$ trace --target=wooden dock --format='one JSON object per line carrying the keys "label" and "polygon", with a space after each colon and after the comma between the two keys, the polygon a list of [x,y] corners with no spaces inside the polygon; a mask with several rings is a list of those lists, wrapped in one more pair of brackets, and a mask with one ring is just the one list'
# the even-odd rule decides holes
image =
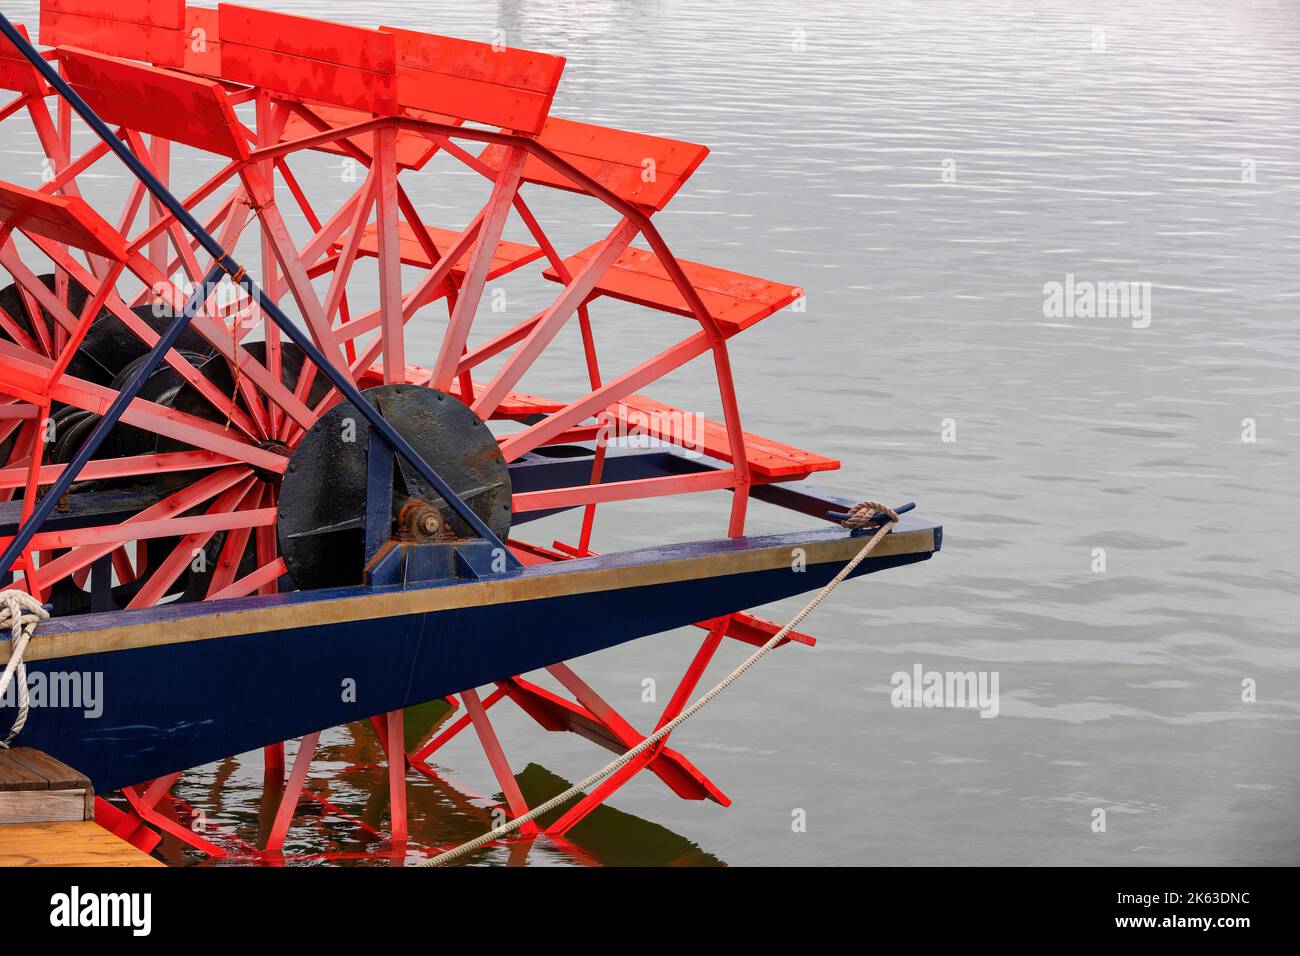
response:
{"label": "wooden dock", "polygon": [[23,866],[160,866],[164,865],[94,822],[94,790],[88,778],[47,754],[30,748],[0,749],[0,867]]}
{"label": "wooden dock", "polygon": [[54,823],[93,820],[93,787],[85,776],[43,752],[24,747],[0,750],[0,824]]}
{"label": "wooden dock", "polygon": [[53,867],[160,867],[164,864],[111,833],[91,820],[73,822],[26,824],[0,824],[0,867],[40,866]]}

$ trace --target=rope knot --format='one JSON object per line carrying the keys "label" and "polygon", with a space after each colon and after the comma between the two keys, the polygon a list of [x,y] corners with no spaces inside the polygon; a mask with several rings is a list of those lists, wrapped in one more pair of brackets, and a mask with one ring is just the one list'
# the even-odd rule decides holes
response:
{"label": "rope knot", "polygon": [[[247,275],[247,271],[245,267],[235,263],[227,258],[217,263],[231,280],[232,284],[237,285],[242,282]],[[250,209],[261,208],[250,206]],[[232,265],[237,267],[232,269]]]}
{"label": "rope knot", "polygon": [[18,714],[8,734],[0,743],[0,749],[8,749],[12,740],[21,732],[27,720],[29,702],[26,669],[23,659],[24,652],[39,623],[51,616],[38,599],[22,590],[8,589],[0,593],[0,636],[6,626],[9,630],[9,637],[12,646],[9,660],[0,678],[0,699],[4,696],[16,676],[17,680]]}
{"label": "rope knot", "polygon": [[891,508],[883,503],[872,501],[863,501],[854,505],[849,511],[848,518],[841,522],[842,526],[855,530],[863,528],[882,517],[891,525],[900,522],[900,516]]}

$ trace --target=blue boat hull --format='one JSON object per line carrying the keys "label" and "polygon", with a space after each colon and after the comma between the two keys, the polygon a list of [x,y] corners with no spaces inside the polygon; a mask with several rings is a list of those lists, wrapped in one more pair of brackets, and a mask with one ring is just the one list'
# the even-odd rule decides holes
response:
{"label": "blue boat hull", "polygon": [[[308,733],[436,698],[644,637],[822,587],[865,541],[837,531],[696,543],[530,568],[506,581],[463,582],[379,593],[363,588],[168,607],[50,621],[29,647],[29,673],[44,675],[49,687],[58,674],[102,675],[101,714],[87,717],[84,706],[34,707],[20,743],[44,750],[87,774],[101,793]],[[940,545],[940,528],[910,519],[857,572],[863,574],[928,559]],[[804,552],[806,568],[793,571],[799,551]]]}

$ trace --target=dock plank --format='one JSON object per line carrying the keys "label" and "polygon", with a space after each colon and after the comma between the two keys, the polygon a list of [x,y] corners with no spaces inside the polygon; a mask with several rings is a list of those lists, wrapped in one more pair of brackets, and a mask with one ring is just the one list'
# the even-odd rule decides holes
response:
{"label": "dock plank", "polygon": [[35,791],[0,791],[0,827],[16,824],[55,822],[80,822],[86,819],[87,798],[85,789],[62,789]]}
{"label": "dock plank", "polygon": [[88,782],[85,776],[53,757],[41,751],[28,747],[15,747],[3,752],[14,761],[27,768],[33,773],[46,780],[50,789],[84,788]]}
{"label": "dock plank", "polygon": [[48,866],[159,867],[165,865],[91,821],[78,822],[0,825],[0,867],[33,866]]}
{"label": "dock plank", "polygon": [[27,764],[19,760],[11,751],[0,750],[0,792],[36,790],[49,790],[49,782],[47,778],[36,772]]}
{"label": "dock plank", "polygon": [[47,753],[27,747],[0,750],[0,824],[79,821],[93,819],[93,787],[87,777]]}

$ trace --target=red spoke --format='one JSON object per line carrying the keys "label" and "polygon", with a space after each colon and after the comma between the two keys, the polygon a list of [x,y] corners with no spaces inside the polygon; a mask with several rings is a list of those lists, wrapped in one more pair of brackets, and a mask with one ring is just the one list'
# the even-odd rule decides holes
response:
{"label": "red spoke", "polygon": [[[519,186],[526,154],[522,149],[513,148],[503,162],[491,196],[483,214],[483,223],[461,286],[455,311],[448,325],[433,371],[433,386],[445,390],[449,389],[468,337],[469,329],[480,301],[493,256]],[[443,258],[451,259],[452,251]]]}
{"label": "red spoke", "polygon": [[473,403],[473,410],[483,418],[489,418],[506,395],[534,363],[562,326],[585,300],[596,284],[637,234],[638,226],[625,218],[607,237],[584,269],[568,283],[550,308],[543,313],[524,340]]}
{"label": "red spoke", "polygon": [[202,533],[213,533],[238,526],[261,527],[273,525],[276,519],[276,509],[269,508],[239,513],[236,517],[224,513],[146,520],[133,520],[117,525],[43,532],[38,533],[33,539],[34,545],[49,551],[65,548],[97,547],[107,545],[99,556],[109,553],[113,546],[141,539],[152,539]]}
{"label": "red spoke", "polygon": [[118,547],[113,552],[111,558],[112,566],[121,584],[131,584],[138,578],[136,570],[125,547]]}
{"label": "red spoke", "polygon": [[[284,471],[287,462],[282,456],[249,443],[217,423],[185,413],[164,405],[137,398],[130,403],[122,416],[122,421],[208,451],[277,473]],[[27,354],[11,343],[0,341],[0,389],[14,396],[38,402],[46,397],[45,388],[49,372],[48,360]],[[102,415],[107,411],[117,393],[111,389],[65,375],[49,386],[48,398]]]}
{"label": "red spoke", "polygon": [[522,431],[501,440],[501,450],[507,461],[512,461],[550,441],[570,427],[599,412],[621,399],[705,353],[710,348],[707,333],[698,332],[588,394]]}
{"label": "red spoke", "polygon": [[[219,391],[214,384],[176,350],[172,348],[165,358],[168,364],[246,435],[254,439],[260,432],[245,412],[233,405],[231,399]],[[152,348],[160,337],[151,327],[115,295],[110,295],[101,303],[117,318],[147,347]],[[35,243],[59,266],[66,269],[74,280],[87,289],[101,289],[103,284],[46,240]],[[71,330],[76,328],[76,321],[62,304],[44,286],[34,275],[26,273],[18,280],[21,288],[30,282],[34,291],[42,297],[42,303],[60,323]],[[0,263],[10,266],[5,260],[5,251],[0,250]],[[172,288],[170,281],[162,279],[166,288]],[[44,328],[44,322],[38,322],[38,328]],[[230,348],[227,335],[226,348]]]}
{"label": "red spoke", "polygon": [[[50,581],[56,581],[110,553],[121,543],[151,536],[138,533],[146,522],[164,521],[171,516],[181,514],[217,495],[249,476],[249,470],[239,465],[217,471],[178,491],[124,521],[119,525],[100,528],[76,529],[97,533],[104,533],[126,529],[126,537],[120,540],[113,539],[105,543],[76,546],[68,544],[55,544],[34,540],[27,550],[34,551],[44,547],[73,547],[71,551],[59,557],[40,569],[40,575]],[[138,567],[145,567],[142,557]],[[61,534],[42,532],[37,538],[47,534]]]}
{"label": "red spoke", "polygon": [[[230,530],[227,535],[207,590],[206,597],[210,599],[233,582],[245,553],[252,530],[249,526]],[[240,505],[241,509],[257,509],[268,499],[268,491],[264,486],[255,488]]]}
{"label": "red spoke", "polygon": [[[165,473],[208,469],[233,464],[235,459],[207,451],[190,451],[155,453],[117,458],[92,460],[80,471],[79,480],[86,481],[156,475]],[[0,470],[0,489],[20,487],[26,479],[26,468],[9,466]],[[62,464],[42,465],[37,482],[42,485],[53,484],[66,466]],[[4,438],[3,429],[0,429],[0,440]]]}
{"label": "red spoke", "polygon": [[347,372],[347,364],[338,341],[325,317],[322,305],[312,286],[302,259],[293,243],[286,225],[274,202],[273,192],[267,182],[255,169],[245,168],[241,172],[245,186],[257,205],[257,213],[263,227],[263,232],[288,284],[290,293],[297,303],[315,343],[329,361],[341,371]]}
{"label": "red spoke", "polygon": [[[176,580],[193,561],[200,550],[204,548],[214,535],[223,528],[213,527],[189,534],[182,538],[128,604],[128,609],[153,605],[166,595]],[[209,516],[215,515],[227,521],[231,516],[226,513],[237,508],[254,490],[257,479],[251,475],[215,498],[207,510]]]}
{"label": "red spoke", "polygon": [[243,597],[272,585],[288,571],[282,558],[275,558],[273,561],[244,577],[236,581],[226,588],[214,594],[209,594],[209,600]]}
{"label": "red spoke", "polygon": [[685,493],[733,488],[737,482],[734,468],[679,476],[666,476],[555,489],[543,491],[516,493],[513,499],[513,511],[518,514],[526,512]]}
{"label": "red spoke", "polygon": [[20,345],[29,350],[34,352],[39,350],[37,344],[27,333],[4,309],[0,307],[0,328],[11,338]]}

